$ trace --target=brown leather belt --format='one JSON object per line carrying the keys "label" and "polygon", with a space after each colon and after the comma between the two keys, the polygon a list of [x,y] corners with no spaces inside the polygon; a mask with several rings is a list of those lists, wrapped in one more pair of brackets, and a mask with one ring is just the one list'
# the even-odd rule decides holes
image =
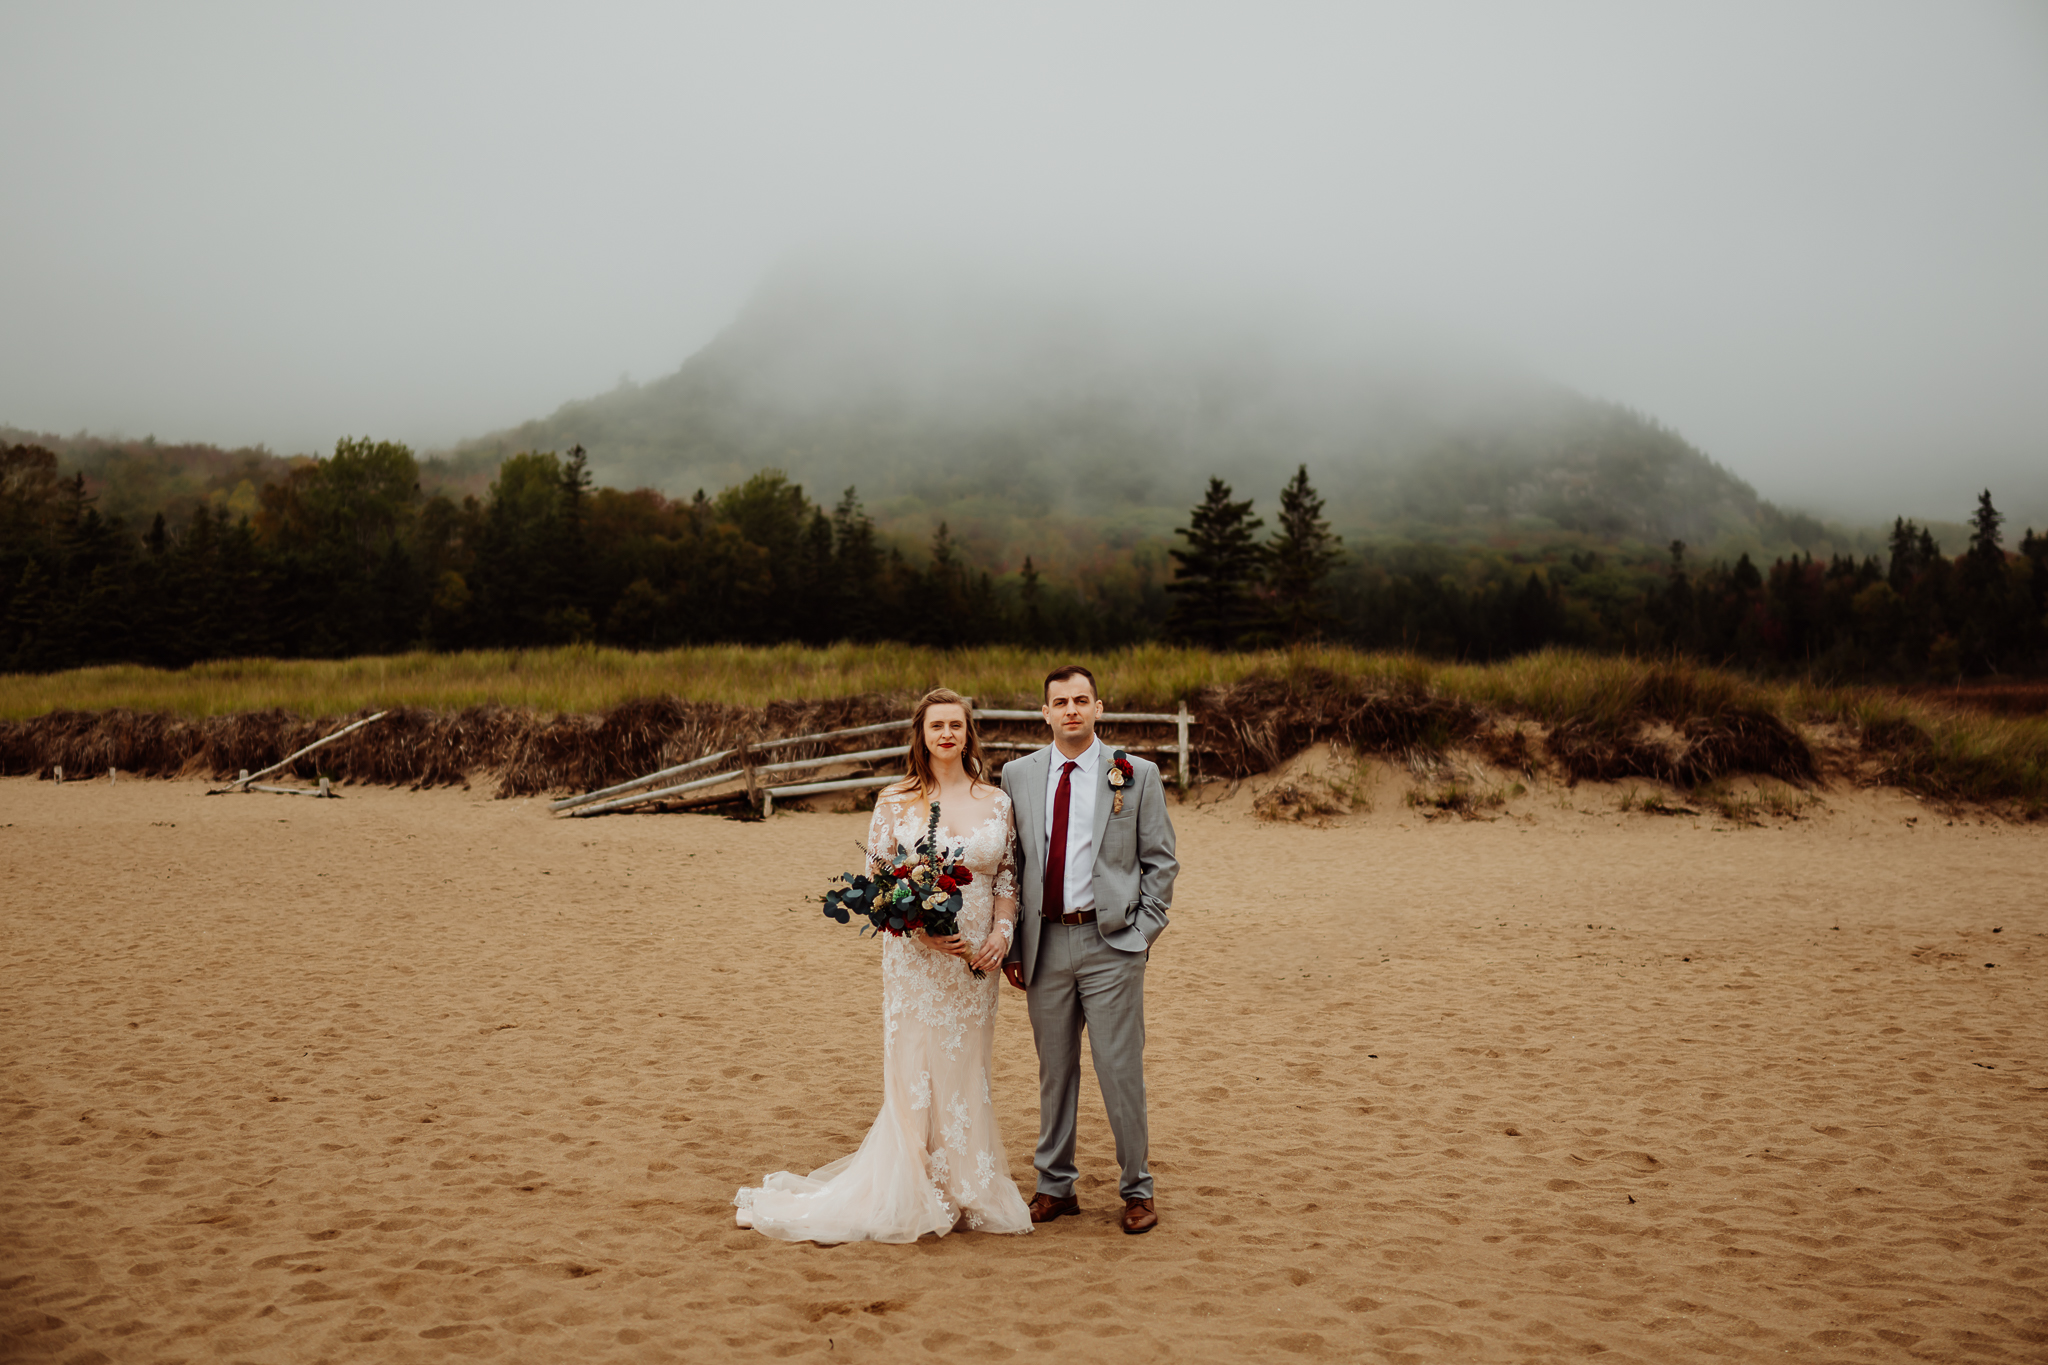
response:
{"label": "brown leather belt", "polygon": [[1069,925],[1075,925],[1091,923],[1097,919],[1097,913],[1094,909],[1080,912],[1071,912],[1057,915],[1049,914],[1042,914],[1043,919]]}

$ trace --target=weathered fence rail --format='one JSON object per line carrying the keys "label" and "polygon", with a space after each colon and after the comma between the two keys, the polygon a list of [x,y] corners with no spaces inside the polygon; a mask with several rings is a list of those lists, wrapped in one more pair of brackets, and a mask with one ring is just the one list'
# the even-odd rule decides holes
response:
{"label": "weathered fence rail", "polygon": [[317,788],[291,788],[259,784],[258,779],[283,770],[300,758],[390,715],[390,711],[380,711],[343,727],[299,749],[280,761],[254,773],[244,769],[237,778],[224,787],[208,791],[208,795],[250,790],[279,794],[305,794],[329,797],[333,795],[329,780],[322,777]]}
{"label": "weathered fence rail", "polygon": [[[824,743],[905,728],[911,723],[907,719],[813,734],[761,741],[728,749],[590,793],[549,803],[552,811],[569,811],[581,816],[599,814],[656,799],[671,797],[737,780],[746,780],[748,773],[784,771],[905,754],[908,746],[762,765],[749,765],[745,761],[749,755],[809,743]],[[737,757],[741,767],[663,788],[654,784]]]}
{"label": "weathered fence rail", "polygon": [[[752,762],[753,756],[805,744],[827,744],[908,728],[910,718],[832,731],[758,741],[710,754],[595,791],[550,802],[550,811],[581,817],[604,814],[653,801],[699,794],[698,800],[729,800],[741,792],[711,795],[713,788],[734,783],[768,814],[776,800],[886,786],[903,776],[899,771],[764,786],[758,779],[765,775],[875,762],[908,755],[908,744],[761,763]],[[1175,725],[1174,741],[1124,743],[1116,746],[1135,752],[1176,755],[1176,782],[1185,791],[1190,779],[1190,728],[1196,722],[1184,702],[1176,713],[1104,713],[1103,723]],[[1034,710],[975,709],[977,721],[1043,721],[1042,713]],[[1045,741],[988,740],[983,747],[992,751],[1027,752],[1043,747]],[[733,766],[702,776],[690,776],[729,762]]]}

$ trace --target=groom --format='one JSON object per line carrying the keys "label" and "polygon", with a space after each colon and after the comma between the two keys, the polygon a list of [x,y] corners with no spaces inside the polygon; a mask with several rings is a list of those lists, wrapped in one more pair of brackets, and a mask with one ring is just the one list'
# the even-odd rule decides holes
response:
{"label": "groom", "polygon": [[1042,713],[1054,736],[1051,746],[1005,764],[1001,777],[1016,817],[1021,884],[1020,929],[1003,969],[1011,984],[1025,991],[1040,1063],[1041,1132],[1034,1159],[1039,1181],[1029,1209],[1034,1225],[1080,1211],[1074,1187],[1080,1040],[1085,1027],[1121,1167],[1122,1230],[1142,1234],[1157,1226],[1150,1175],[1143,1063],[1143,984],[1150,946],[1163,930],[1178,865],[1159,772],[1152,762],[1103,747],[1094,732],[1104,707],[1089,669],[1070,664],[1047,675]]}

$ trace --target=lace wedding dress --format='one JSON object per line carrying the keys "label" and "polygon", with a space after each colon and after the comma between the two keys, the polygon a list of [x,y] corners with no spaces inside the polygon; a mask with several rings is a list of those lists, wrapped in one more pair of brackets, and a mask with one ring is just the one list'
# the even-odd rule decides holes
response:
{"label": "lace wedding dress", "polygon": [[[992,970],[977,982],[965,962],[906,938],[882,938],[884,1100],[878,1116],[858,1150],[804,1176],[776,1171],[758,1187],[741,1188],[735,1199],[742,1223],[776,1239],[835,1243],[863,1240],[908,1244],[924,1234],[968,1229],[1016,1234],[1032,1231],[1028,1210],[1012,1179],[992,1104],[989,1069],[1002,973]],[[975,879],[964,888],[959,927],[964,941],[979,948],[994,924],[996,897],[1017,902],[1010,799],[999,791],[994,814],[963,836],[941,822],[940,837],[963,852]],[[878,800],[868,839],[870,853],[884,861],[913,846],[926,830],[928,810],[920,800],[885,795]]]}

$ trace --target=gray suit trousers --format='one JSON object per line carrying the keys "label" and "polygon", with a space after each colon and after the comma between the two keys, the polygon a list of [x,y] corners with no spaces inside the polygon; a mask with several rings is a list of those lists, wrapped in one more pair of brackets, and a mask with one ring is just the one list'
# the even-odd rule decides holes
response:
{"label": "gray suit trousers", "polygon": [[1124,1199],[1153,1197],[1153,1181],[1148,1166],[1148,1131],[1143,1061],[1145,1034],[1143,1007],[1144,978],[1149,952],[1131,952],[1107,945],[1095,924],[1069,925],[1042,920],[1038,956],[1026,997],[1040,1064],[1042,1133],[1034,1156],[1039,1192],[1059,1197],[1071,1196],[1076,1175],[1076,1112],[1080,1081],[1080,1041],[1085,1027],[1121,1170],[1120,1193]]}

